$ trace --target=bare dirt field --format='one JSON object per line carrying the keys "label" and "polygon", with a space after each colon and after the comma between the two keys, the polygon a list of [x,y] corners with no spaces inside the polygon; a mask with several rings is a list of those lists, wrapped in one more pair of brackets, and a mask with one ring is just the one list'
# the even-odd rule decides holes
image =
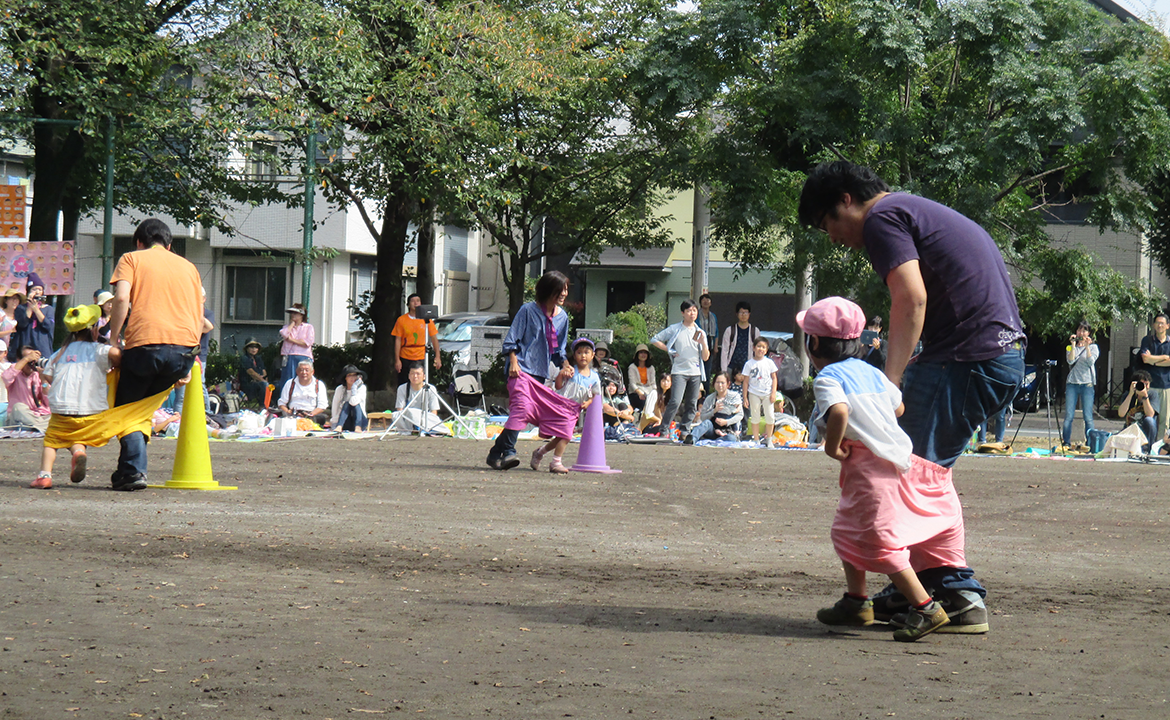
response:
{"label": "bare dirt field", "polygon": [[[990,592],[992,632],[984,636],[934,635],[914,644],[895,643],[884,626],[841,632],[817,624],[814,611],[838,599],[844,584],[827,533],[837,500],[836,464],[819,452],[722,450],[660,446],[607,446],[609,463],[623,474],[553,476],[523,467],[502,474],[485,468],[486,442],[404,438],[384,441],[310,440],[212,444],[216,479],[237,492],[144,491],[126,495],[107,490],[117,446],[92,451],[90,480],[71,487],[64,457],[57,464],[58,486],[48,491],[26,490],[40,452],[36,441],[4,441],[0,494],[0,718],[619,718],[1165,718],[1170,716],[1170,466],[982,457],[960,459],[955,477],[965,505],[969,559]],[[152,482],[166,480],[176,443],[151,444]],[[521,442],[522,458],[537,445]]]}

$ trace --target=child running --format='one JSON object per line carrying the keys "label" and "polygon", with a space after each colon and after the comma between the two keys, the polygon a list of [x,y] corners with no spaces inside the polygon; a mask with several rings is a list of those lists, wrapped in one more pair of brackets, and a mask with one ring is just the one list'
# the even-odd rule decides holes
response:
{"label": "child running", "polygon": [[[560,395],[580,404],[582,408],[587,408],[595,396],[600,394],[601,388],[599,376],[593,372],[594,344],[589,338],[579,338],[573,345],[572,350],[575,368],[563,367],[556,377],[555,384],[557,391]],[[554,452],[549,468],[550,473],[563,474],[568,472],[562,461],[562,455],[570,440],[568,437],[553,437],[546,445],[533,452],[530,464],[533,470],[538,470],[542,459],[550,451]]]}
{"label": "child running", "polygon": [[101,308],[96,305],[82,305],[67,310],[64,320],[66,328],[70,333],[62,347],[50,357],[42,376],[52,382],[48,397],[52,415],[45,435],[40,472],[30,487],[45,489],[52,487],[51,470],[59,448],[69,447],[72,455],[70,479],[73,483],[80,483],[86,476],[87,458],[85,446],[79,443],[60,440],[65,427],[85,423],[89,417],[108,409],[108,389],[106,377],[109,370],[120,365],[121,349],[99,342],[97,324],[102,315]]}
{"label": "child running", "polygon": [[750,412],[749,425],[752,431],[752,442],[758,444],[760,425],[764,425],[764,436],[767,448],[774,448],[775,406],[777,395],[777,376],[778,370],[775,364],[767,355],[769,348],[769,340],[763,336],[755,340],[752,357],[743,367],[740,381],[745,383],[746,391],[744,398],[744,405]]}
{"label": "child running", "polygon": [[895,419],[903,412],[901,393],[882,372],[860,359],[865,354],[859,338],[866,323],[861,307],[843,298],[830,296],[797,315],[797,322],[804,331],[810,358],[818,373],[813,385],[817,408],[813,420],[823,432],[825,453],[840,462],[841,496],[830,534],[843,566],[848,591],[834,606],[818,611],[817,620],[832,626],[860,626],[874,623],[873,605],[867,593],[866,572],[885,573],[910,602],[909,613],[893,617],[895,641],[912,642],[948,624],[948,615],[919,582],[915,571],[942,566],[965,568],[963,511],[951,481],[951,471],[912,454],[911,441]]}

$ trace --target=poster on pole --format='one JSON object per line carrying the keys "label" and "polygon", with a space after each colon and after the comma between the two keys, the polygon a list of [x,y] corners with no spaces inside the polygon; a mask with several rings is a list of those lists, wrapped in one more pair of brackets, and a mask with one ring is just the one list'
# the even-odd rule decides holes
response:
{"label": "poster on pole", "polygon": [[10,288],[25,292],[29,274],[35,272],[45,284],[44,295],[72,295],[74,290],[74,242],[0,242],[0,294]]}
{"label": "poster on pole", "polygon": [[26,212],[26,188],[22,185],[0,185],[0,238],[24,239],[26,235],[25,210]]}

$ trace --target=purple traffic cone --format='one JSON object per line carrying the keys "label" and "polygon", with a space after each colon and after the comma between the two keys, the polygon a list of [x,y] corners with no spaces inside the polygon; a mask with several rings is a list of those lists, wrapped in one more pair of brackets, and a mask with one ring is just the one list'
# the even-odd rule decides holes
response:
{"label": "purple traffic cone", "polygon": [[575,471],[608,474],[617,474],[623,471],[610,468],[606,462],[602,401],[600,396],[595,396],[593,401],[587,408],[577,460],[570,470]]}

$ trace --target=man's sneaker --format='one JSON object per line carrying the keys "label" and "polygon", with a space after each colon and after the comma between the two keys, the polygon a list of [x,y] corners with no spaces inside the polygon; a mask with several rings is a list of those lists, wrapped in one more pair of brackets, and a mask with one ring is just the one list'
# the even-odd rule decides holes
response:
{"label": "man's sneaker", "polygon": [[[937,603],[946,611],[950,621],[947,625],[936,631],[945,634],[983,634],[989,632],[988,611],[981,601],[976,601],[966,597],[958,591],[943,590],[938,593]],[[903,612],[894,615],[890,620],[891,625],[898,628],[906,627],[907,613]]]}
{"label": "man's sneaker", "polygon": [[690,446],[695,444],[695,440],[693,435],[688,433],[682,440],[682,444]]}
{"label": "man's sneaker", "polygon": [[890,584],[872,598],[874,619],[883,622],[890,622],[895,615],[908,613],[910,605],[904,595],[898,591],[894,585]]}
{"label": "man's sneaker", "polygon": [[85,479],[87,466],[87,453],[83,450],[72,455],[72,466],[70,476],[71,483],[80,483]]}
{"label": "man's sneaker", "polygon": [[42,471],[30,484],[29,488],[38,489],[48,489],[52,487],[51,474]]}
{"label": "man's sneaker", "polygon": [[870,599],[862,600],[850,597],[846,594],[831,607],[818,610],[816,619],[824,624],[834,626],[870,626],[874,621],[873,603]]}
{"label": "man's sneaker", "polygon": [[487,465],[491,468],[497,470],[502,470],[501,458],[489,453],[486,460]]}
{"label": "man's sneaker", "polygon": [[131,492],[148,488],[147,481],[145,475],[141,474],[137,474],[129,477],[116,477],[112,478],[112,489],[115,491]]}
{"label": "man's sneaker", "polygon": [[903,627],[894,632],[894,640],[902,642],[912,642],[945,626],[949,623],[947,613],[938,602],[932,600],[928,606],[923,609],[913,608],[903,616],[905,618]]}
{"label": "man's sneaker", "polygon": [[504,457],[500,461],[500,470],[510,470],[520,465],[520,460],[517,454],[513,453]]}

